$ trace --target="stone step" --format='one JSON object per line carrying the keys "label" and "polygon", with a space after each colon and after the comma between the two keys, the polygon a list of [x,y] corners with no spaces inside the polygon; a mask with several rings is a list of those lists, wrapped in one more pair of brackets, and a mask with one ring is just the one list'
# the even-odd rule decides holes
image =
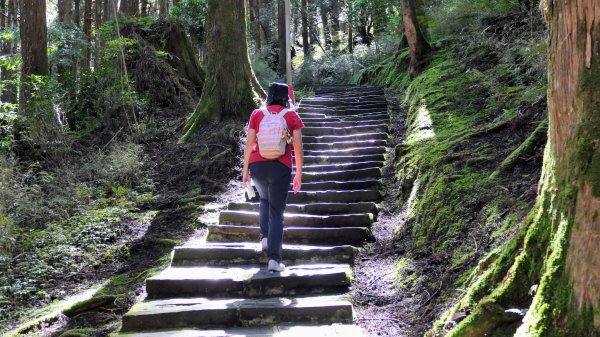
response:
{"label": "stone step", "polygon": [[385,161],[385,154],[375,154],[373,155],[331,155],[323,156],[305,155],[304,160],[305,164],[322,164],[345,163],[351,163],[355,161]]}
{"label": "stone step", "polygon": [[329,172],[349,170],[363,169],[372,168],[383,168],[384,163],[380,161],[371,161],[369,162],[343,163],[335,164],[311,164],[303,166],[303,172],[307,173],[314,172]]}
{"label": "stone step", "polygon": [[[358,246],[365,242],[372,240],[373,236],[367,227],[318,228],[298,227],[289,227],[284,229],[284,242],[290,244],[332,245],[347,245]],[[217,225],[208,225],[208,231],[207,242],[236,242],[259,241],[259,228],[251,226]]]}
{"label": "stone step", "polygon": [[345,100],[335,99],[333,100],[324,100],[304,102],[300,105],[299,109],[308,109],[312,108],[319,107],[333,108],[339,110],[343,110],[347,108],[372,108],[387,109],[388,105],[387,101],[377,100],[360,101],[349,99],[351,100]]}
{"label": "stone step", "polygon": [[351,122],[367,124],[389,123],[390,119],[389,115],[385,114],[368,114],[370,115],[346,116],[338,116],[316,117],[310,117],[312,116],[305,117],[301,117],[303,121],[306,126],[311,126],[311,123],[316,123],[339,122]]}
{"label": "stone step", "polygon": [[[342,120],[351,121],[360,121],[364,119],[372,120],[376,120],[389,123],[390,122],[390,118],[389,114],[385,113],[375,113],[359,115],[355,116],[349,115],[341,117],[339,117],[344,119]],[[330,117],[333,118],[337,118],[335,117]]]}
{"label": "stone step", "polygon": [[[345,191],[301,191],[297,193],[289,192],[287,201],[291,203],[314,203],[318,202],[321,203],[325,202],[330,203],[357,202],[365,202],[378,201],[382,198],[380,190],[349,190]],[[303,176],[303,181],[306,177],[310,177],[312,176],[306,173]],[[320,175],[326,175],[329,173],[320,173]],[[349,171],[341,171],[344,172],[351,172]],[[356,171],[362,171],[361,169]]]}
{"label": "stone step", "polygon": [[[258,240],[254,242],[228,243],[207,243],[197,247],[175,247],[171,266],[225,266],[250,265],[267,264],[268,258],[262,250]],[[351,264],[358,250],[350,245],[334,246],[322,246],[292,245],[284,244],[282,248],[282,254],[286,264],[325,263],[336,263]]]}
{"label": "stone step", "polygon": [[386,147],[380,146],[375,146],[373,147],[363,147],[340,149],[316,150],[305,150],[304,154],[308,156],[332,156],[355,155],[366,155],[381,154],[385,154],[387,151]]}
{"label": "stone step", "polygon": [[314,143],[304,143],[303,146],[304,150],[312,150],[343,149],[354,148],[377,147],[386,147],[388,142],[385,140],[364,140],[359,142],[355,141],[324,142]]}
{"label": "stone step", "polygon": [[[378,211],[377,205],[373,202],[358,202],[356,203],[321,203],[299,204],[294,204],[288,203],[286,207],[286,212],[322,215],[330,215],[354,213],[368,213],[376,215]],[[227,205],[228,210],[251,211],[257,212],[259,209],[259,203],[239,202],[232,202]]]}
{"label": "stone step", "polygon": [[302,134],[307,136],[342,135],[362,134],[366,133],[381,132],[388,132],[388,126],[379,124],[380,125],[365,125],[350,127],[306,127],[302,129]]}
{"label": "stone step", "polygon": [[362,121],[358,120],[352,121],[338,121],[318,122],[304,121],[305,127],[332,127],[336,128],[341,127],[351,127],[365,125],[371,125],[381,127],[387,127],[387,123],[382,122],[378,120],[366,120]]}
{"label": "stone step", "polygon": [[261,326],[285,323],[309,323],[314,324],[351,323],[353,318],[352,304],[343,296],[314,296],[310,297],[278,297],[263,299],[223,299],[213,300],[205,298],[190,298],[144,301],[133,306],[129,313],[123,317],[121,331],[125,332],[194,327],[207,328],[229,326]]}
{"label": "stone step", "polygon": [[[334,190],[341,191],[354,190],[375,189],[379,189],[381,186],[381,182],[377,180],[357,180],[353,181],[334,181],[312,182],[309,183],[305,182],[302,183],[302,191],[327,191]],[[292,184],[290,184],[290,190],[292,190]]]}
{"label": "stone step", "polygon": [[236,297],[253,298],[271,296],[286,296],[336,294],[348,290],[351,276],[350,265],[330,264],[291,265],[287,264],[286,270],[280,273],[270,273],[265,266],[242,266],[225,268],[221,267],[172,267],[165,270],[158,275],[146,280],[146,289],[149,299],[179,298],[188,297],[208,297],[212,298],[225,297]]}
{"label": "stone step", "polygon": [[[317,215],[298,213],[292,213],[286,212],[284,215],[284,227],[322,227],[328,228],[347,227],[369,227],[373,220],[373,216],[368,213],[345,214],[331,215]],[[250,226],[259,226],[259,211],[226,210],[220,211],[219,220],[220,224],[230,224]]]}
{"label": "stone step", "polygon": [[331,135],[315,136],[303,135],[302,139],[304,144],[319,143],[329,143],[342,142],[353,141],[357,142],[368,141],[373,141],[382,140],[387,141],[389,138],[389,134],[382,132],[375,133],[350,134],[346,135]]}
{"label": "stone step", "polygon": [[331,325],[301,326],[277,325],[278,326],[263,327],[237,328],[210,330],[185,329],[154,332],[130,333],[122,333],[117,336],[121,337],[214,337],[235,336],[258,337],[292,337],[307,336],[330,337],[364,337],[366,336],[359,326],[344,324],[333,324]]}
{"label": "stone step", "polygon": [[[377,168],[366,168],[368,169],[347,170],[328,172],[306,172],[302,174],[302,182],[314,182],[333,181],[337,181],[365,179],[381,179],[382,175],[381,169]],[[345,190],[344,193],[348,193]]]}

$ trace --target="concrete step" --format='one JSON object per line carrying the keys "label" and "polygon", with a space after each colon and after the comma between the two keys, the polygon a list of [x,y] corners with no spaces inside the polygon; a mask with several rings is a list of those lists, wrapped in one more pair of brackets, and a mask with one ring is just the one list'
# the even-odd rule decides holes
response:
{"label": "concrete step", "polygon": [[[358,180],[354,181],[333,181],[313,182],[309,183],[303,182],[302,185],[302,191],[329,191],[334,190],[341,191],[354,190],[375,189],[379,189],[381,186],[381,182],[377,180]],[[292,188],[292,184],[290,184],[290,191]]]}
{"label": "concrete step", "polygon": [[[368,213],[329,215],[317,215],[298,213],[292,213],[286,212],[284,215],[284,227],[324,227],[328,228],[347,227],[369,227],[373,220],[373,216]],[[259,226],[259,211],[226,210],[222,210],[219,216],[219,222],[223,224],[232,224],[250,226]]]}
{"label": "concrete step", "polygon": [[382,140],[386,141],[389,140],[389,135],[384,132],[378,132],[376,133],[364,133],[360,134],[338,135],[333,135],[313,136],[303,135],[302,139],[304,144],[317,143],[329,143],[355,141],[353,142],[372,141]]}
{"label": "concrete step", "polygon": [[385,161],[385,154],[375,154],[373,155],[331,155],[321,156],[309,155],[305,155],[304,162],[306,165],[319,164],[348,163],[351,163],[355,161]]}
{"label": "concrete step", "polygon": [[187,297],[208,297],[212,298],[225,297],[235,297],[254,298],[270,296],[288,296],[334,294],[347,291],[351,277],[351,270],[349,265],[331,264],[287,265],[286,270],[280,273],[270,273],[265,266],[242,266],[225,268],[221,267],[172,267],[165,270],[158,275],[146,280],[146,289],[149,299],[180,298]]}
{"label": "concrete step", "polygon": [[345,149],[354,148],[377,147],[386,147],[388,142],[385,140],[363,140],[359,142],[355,141],[322,142],[316,143],[303,143],[303,150],[328,150]]}
{"label": "concrete step", "polygon": [[[225,266],[229,267],[243,265],[265,265],[268,261],[266,254],[262,252],[258,239],[254,242],[228,243],[207,243],[197,247],[175,247],[171,266]],[[293,245],[283,244],[282,253],[286,264],[329,263],[351,264],[357,252],[356,248],[348,245],[334,246],[321,246]]]}
{"label": "concrete step", "polygon": [[302,129],[302,134],[307,136],[342,135],[346,135],[366,133],[381,132],[388,132],[388,126],[379,124],[380,125],[365,125],[350,127],[306,127]]}
{"label": "concrete step", "polygon": [[[365,242],[372,240],[372,235],[369,229],[365,227],[320,228],[296,227],[284,228],[284,243],[293,244],[332,245],[347,245],[358,246]],[[207,242],[236,242],[259,241],[259,228],[251,226],[217,225],[208,225]]]}
{"label": "concrete step", "polygon": [[235,336],[258,337],[293,337],[306,336],[329,337],[364,337],[366,336],[359,326],[344,324],[333,324],[331,325],[303,326],[297,326],[281,325],[266,327],[234,328],[210,330],[185,329],[154,332],[130,333],[122,333],[117,336],[121,337],[212,337]]}
{"label": "concrete step", "polygon": [[[356,213],[364,213],[377,214],[378,210],[377,205],[373,202],[358,202],[356,203],[321,203],[299,204],[294,204],[288,203],[286,207],[286,212],[322,215],[330,215]],[[242,202],[242,203],[233,202],[228,204],[228,210],[249,211],[259,212],[259,203]]]}
{"label": "concrete step", "polygon": [[309,323],[314,324],[351,323],[353,318],[352,304],[343,296],[314,296],[310,297],[296,297],[292,298],[278,297],[263,299],[225,299],[213,300],[205,298],[190,298],[144,301],[133,306],[131,310],[123,318],[121,331],[125,332],[194,327],[207,328],[229,326],[261,326],[285,323]]}

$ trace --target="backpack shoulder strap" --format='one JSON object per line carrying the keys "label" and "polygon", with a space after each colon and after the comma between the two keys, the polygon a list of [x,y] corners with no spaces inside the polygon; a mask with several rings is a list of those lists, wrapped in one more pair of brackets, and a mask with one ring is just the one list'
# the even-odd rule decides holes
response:
{"label": "backpack shoulder strap", "polygon": [[283,117],[289,112],[289,108],[288,110],[287,108],[282,110],[277,114],[280,115],[282,117]]}
{"label": "backpack shoulder strap", "polygon": [[259,109],[261,110],[261,111],[265,117],[271,114],[270,113],[267,109],[268,108],[264,107]]}

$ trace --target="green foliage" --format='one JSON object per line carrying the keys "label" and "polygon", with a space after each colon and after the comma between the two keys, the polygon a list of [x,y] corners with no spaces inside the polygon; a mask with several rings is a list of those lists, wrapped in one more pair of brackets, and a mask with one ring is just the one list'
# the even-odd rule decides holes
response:
{"label": "green foliage", "polygon": [[188,29],[195,43],[200,44],[204,42],[205,38],[205,28],[207,16],[207,0],[181,0],[171,8],[171,14],[174,18],[183,22]]}
{"label": "green foliage", "polygon": [[16,121],[18,117],[17,110],[17,105],[12,103],[5,102],[1,102],[0,113],[0,155],[3,155],[7,153],[12,149],[14,142],[14,126]]}
{"label": "green foliage", "polygon": [[49,62],[51,73],[60,76],[73,76],[71,69],[83,60],[83,49],[90,46],[80,28],[73,24],[68,24],[57,22],[53,22],[48,27],[48,34]]}

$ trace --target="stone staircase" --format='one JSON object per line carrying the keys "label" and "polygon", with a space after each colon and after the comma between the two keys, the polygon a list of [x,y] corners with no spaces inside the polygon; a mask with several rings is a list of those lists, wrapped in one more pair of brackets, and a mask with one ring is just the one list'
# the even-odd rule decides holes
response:
{"label": "stone staircase", "polygon": [[123,318],[120,336],[136,337],[169,336],[187,337],[228,336],[364,336],[360,328],[353,324],[353,307],[347,294],[352,278],[351,266],[358,246],[373,239],[370,228],[377,215],[377,201],[381,200],[380,181],[388,137],[388,122],[387,103],[381,90],[372,88],[340,86],[323,89],[316,97],[305,98],[298,109],[306,127],[303,131],[305,158],[302,191],[296,194],[289,192],[284,224],[283,262],[288,266],[283,273],[269,273],[266,269],[267,257],[260,251],[258,221],[258,200],[232,203],[220,215],[219,224],[208,226],[207,242],[199,247],[175,247],[171,267],[146,281],[147,298],[133,307]]}

